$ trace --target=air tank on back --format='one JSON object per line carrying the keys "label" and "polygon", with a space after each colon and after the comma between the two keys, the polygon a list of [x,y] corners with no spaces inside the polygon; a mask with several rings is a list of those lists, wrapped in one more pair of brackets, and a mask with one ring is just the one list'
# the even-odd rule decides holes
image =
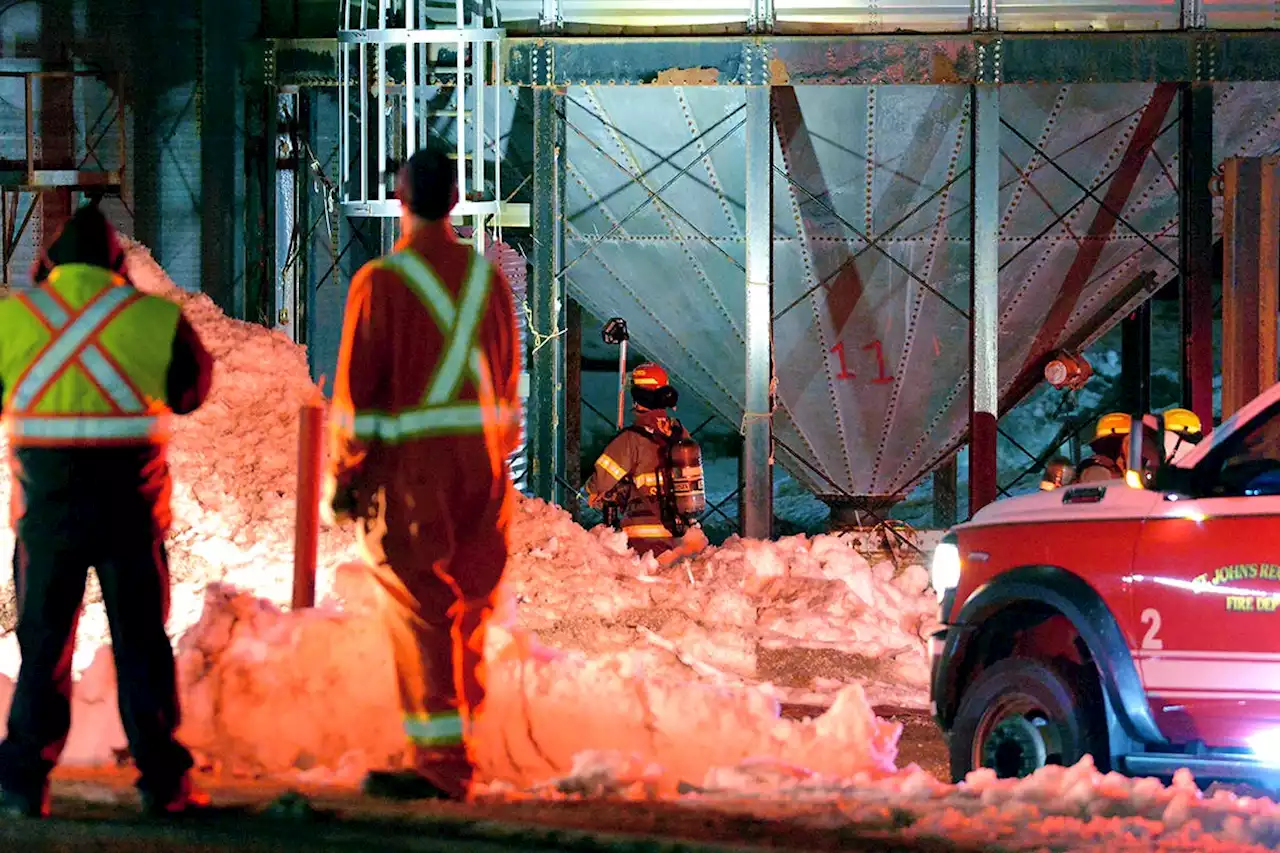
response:
{"label": "air tank on back", "polygon": [[705,511],[706,506],[701,448],[692,438],[682,438],[671,447],[670,456],[672,483],[676,512],[680,517],[690,520],[695,519]]}

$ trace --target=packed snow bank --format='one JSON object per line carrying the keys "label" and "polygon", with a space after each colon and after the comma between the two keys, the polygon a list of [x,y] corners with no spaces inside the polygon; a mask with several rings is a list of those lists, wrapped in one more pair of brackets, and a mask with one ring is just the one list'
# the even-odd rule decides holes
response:
{"label": "packed snow bank", "polygon": [[[959,844],[997,843],[1001,850],[1138,850],[1235,851],[1273,849],[1280,845],[1280,806],[1269,799],[1254,799],[1220,791],[1211,796],[1201,793],[1188,770],[1179,770],[1169,787],[1152,778],[1131,779],[1116,773],[1100,774],[1088,756],[1073,767],[1047,767],[1022,780],[997,780],[990,769],[974,771],[961,786],[945,785],[916,767],[878,780],[865,774],[842,780],[797,773],[788,768],[742,767],[713,771],[699,803],[755,813],[795,811],[794,802],[805,803],[804,813],[825,825],[891,826],[907,838],[943,836]],[[608,771],[594,770],[597,788],[605,788]],[[824,812],[813,807],[824,800],[834,807]],[[771,805],[763,809],[759,798],[767,798]],[[564,781],[571,789],[576,780]]]}
{"label": "packed snow bank", "polygon": [[[776,703],[759,691],[731,691],[650,672],[626,654],[590,658],[544,648],[524,634],[498,625],[486,648],[490,693],[477,731],[479,764],[485,777],[524,787],[566,773],[582,750],[615,749],[638,753],[663,769],[657,775],[664,790],[674,791],[679,782],[699,784],[712,767],[763,755],[834,774],[892,772],[900,726],[874,717],[858,686],[847,687],[830,710],[811,722],[780,721]],[[211,762],[233,771],[263,774],[336,767],[339,781],[356,781],[367,765],[395,765],[403,748],[388,638],[372,612],[353,602],[369,599],[357,569],[350,570],[347,613],[327,607],[289,614],[264,601],[226,587],[211,586],[203,618],[179,642],[179,674],[186,707],[182,738]]]}
{"label": "packed snow bank", "polygon": [[862,683],[873,703],[925,707],[928,688],[927,638],[937,627],[937,603],[928,586],[927,572],[919,565],[897,565],[886,558],[873,566],[858,552],[862,544],[854,534],[789,537],[773,543],[734,538],[677,569],[660,571],[653,557],[637,558],[627,549],[624,535],[606,528],[583,530],[563,510],[539,501],[522,501],[511,536],[510,587],[518,603],[518,623],[553,645],[595,654],[628,650],[643,657],[648,666],[724,684],[755,684],[782,701],[824,706],[848,683]]}

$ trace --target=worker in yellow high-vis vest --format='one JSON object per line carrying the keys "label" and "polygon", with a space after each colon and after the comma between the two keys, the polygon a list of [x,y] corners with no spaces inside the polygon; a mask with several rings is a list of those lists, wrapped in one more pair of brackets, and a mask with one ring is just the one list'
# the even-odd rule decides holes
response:
{"label": "worker in yellow high-vis vest", "polygon": [[393,253],[364,266],[351,281],[333,395],[333,442],[325,508],[335,517],[357,518],[362,549],[381,587],[382,615],[392,640],[405,732],[414,753],[408,772],[374,771],[365,782],[368,793],[403,798],[467,798],[475,770],[474,719],[481,713],[485,692],[483,658],[485,629],[505,567],[514,491],[507,463],[519,437],[519,356],[512,293],[502,272],[458,239],[449,220],[458,199],[457,166],[445,150],[432,147],[416,153],[398,174],[402,235]]}
{"label": "worker in yellow high-vis vest", "polygon": [[124,279],[124,253],[113,229],[94,205],[79,210],[61,230],[35,268],[36,287],[0,301],[0,390],[14,473],[15,579],[18,608],[17,634],[22,660],[0,756],[0,812],[40,818],[48,813],[48,779],[66,741],[70,725],[73,643],[89,567],[96,569],[110,626],[118,684],[118,704],[146,811],[168,815],[208,803],[191,782],[192,755],[174,736],[180,720],[174,661],[166,626],[170,594],[164,539],[170,520],[171,483],[165,459],[170,414],[192,412],[203,402],[211,383],[211,359],[176,303],[137,291]]}

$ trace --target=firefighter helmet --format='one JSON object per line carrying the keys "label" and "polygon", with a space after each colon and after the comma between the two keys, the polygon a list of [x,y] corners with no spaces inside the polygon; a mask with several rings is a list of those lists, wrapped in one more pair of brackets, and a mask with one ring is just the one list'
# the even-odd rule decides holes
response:
{"label": "firefighter helmet", "polygon": [[1163,413],[1163,417],[1165,430],[1183,437],[1193,437],[1202,434],[1202,423],[1198,416],[1186,409],[1178,408],[1172,408]]}
{"label": "firefighter helmet", "polygon": [[1123,436],[1129,434],[1132,428],[1130,415],[1125,413],[1110,413],[1100,418],[1095,429],[1094,440],[1114,436]]}
{"label": "firefighter helmet", "polygon": [[632,374],[632,384],[634,388],[654,389],[669,386],[669,379],[665,370],[659,365],[652,363],[645,363],[635,368]]}
{"label": "firefighter helmet", "polygon": [[653,363],[646,363],[637,367],[632,374],[632,398],[635,405],[643,409],[652,410],[671,408],[677,405],[678,393],[669,383],[669,377],[663,368]]}

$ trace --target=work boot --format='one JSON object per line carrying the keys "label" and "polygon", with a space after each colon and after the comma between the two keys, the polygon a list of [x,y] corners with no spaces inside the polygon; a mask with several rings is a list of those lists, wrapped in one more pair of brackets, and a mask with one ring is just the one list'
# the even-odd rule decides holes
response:
{"label": "work boot", "polygon": [[189,774],[184,774],[176,784],[162,787],[157,789],[145,788],[140,790],[142,809],[147,816],[160,817],[197,813],[208,809],[211,805],[211,798],[207,793],[197,787]]}
{"label": "work boot", "polygon": [[41,785],[29,789],[9,788],[0,788],[0,814],[7,818],[33,818],[38,819],[48,817],[50,813],[50,787],[47,780]]}
{"label": "work boot", "polygon": [[414,768],[402,771],[373,771],[366,776],[362,788],[366,795],[379,798],[401,800],[418,800],[429,799],[463,801],[467,799],[474,770],[463,748],[420,749],[415,756]]}
{"label": "work boot", "polygon": [[362,790],[365,795],[379,799],[400,800],[449,800],[458,798],[416,770],[403,770],[399,771],[370,771],[363,780]]}

